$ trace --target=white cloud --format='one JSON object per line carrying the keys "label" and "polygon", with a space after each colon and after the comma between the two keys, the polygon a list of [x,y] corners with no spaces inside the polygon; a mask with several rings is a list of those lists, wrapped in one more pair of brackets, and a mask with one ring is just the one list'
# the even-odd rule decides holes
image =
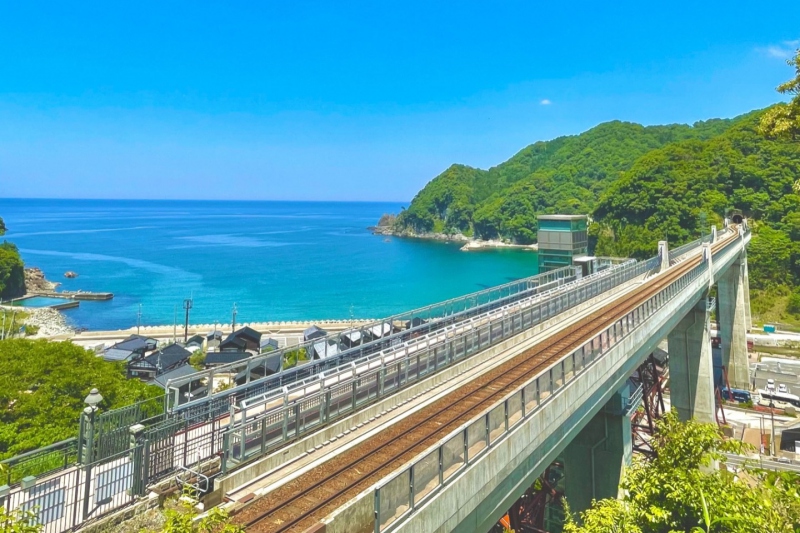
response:
{"label": "white cloud", "polygon": [[767,46],[766,48],[759,48],[759,51],[771,57],[787,59],[793,56],[800,45],[800,40],[788,40],[780,43],[781,44]]}
{"label": "white cloud", "polygon": [[550,105],[552,102],[548,99],[544,99],[540,101],[540,105]]}

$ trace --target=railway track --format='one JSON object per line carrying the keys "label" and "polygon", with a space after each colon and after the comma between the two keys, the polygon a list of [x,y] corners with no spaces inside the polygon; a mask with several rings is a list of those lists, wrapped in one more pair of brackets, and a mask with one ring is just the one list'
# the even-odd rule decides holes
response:
{"label": "railway track", "polygon": [[[534,376],[602,331],[697,265],[701,259],[697,257],[674,266],[663,276],[638,288],[626,295],[623,302],[612,302],[576,323],[420,410],[376,435],[316,467],[251,503],[236,514],[235,521],[246,526],[248,531],[268,533],[304,531],[386,475],[391,473],[444,436],[503,398],[511,390]],[[736,234],[714,244],[713,251],[725,246]]]}

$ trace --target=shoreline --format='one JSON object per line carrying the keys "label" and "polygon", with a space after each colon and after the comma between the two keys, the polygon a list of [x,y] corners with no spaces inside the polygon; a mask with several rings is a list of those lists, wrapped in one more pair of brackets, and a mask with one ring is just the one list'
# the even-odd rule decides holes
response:
{"label": "shoreline", "polygon": [[497,240],[476,240],[469,240],[460,250],[465,252],[489,249],[515,249],[533,251],[538,251],[538,244],[517,244],[507,243]]}
{"label": "shoreline", "polygon": [[493,239],[489,240],[476,239],[468,237],[460,233],[453,234],[435,233],[428,233],[418,234],[408,231],[397,232],[386,226],[372,226],[367,228],[374,235],[402,238],[425,240],[452,243],[464,243],[460,249],[464,252],[497,249],[515,249],[533,251],[538,251],[538,244],[515,244]]}
{"label": "shoreline", "polygon": [[[55,341],[69,341],[89,349],[96,349],[101,345],[106,346],[120,341],[132,335],[140,335],[152,338],[168,344],[174,340],[183,343],[184,333],[183,327],[163,326],[140,326],[137,334],[137,326],[125,329],[111,330],[74,331],[69,334],[65,334],[49,337]],[[303,331],[314,324],[330,333],[337,333],[355,327],[359,327],[375,321],[374,319],[344,320],[251,322],[237,323],[235,328],[250,327],[261,333],[283,341],[287,345],[296,345],[303,341]],[[197,335],[205,336],[210,332],[217,329],[225,337],[233,331],[231,324],[190,324],[188,328],[188,338]]]}
{"label": "shoreline", "polygon": [[24,337],[34,339],[59,337],[76,334],[76,330],[68,324],[66,318],[60,311],[48,307],[36,308],[32,307],[0,305],[0,309],[9,312],[19,312],[28,315],[18,324],[37,328],[37,332],[32,335],[27,335]]}

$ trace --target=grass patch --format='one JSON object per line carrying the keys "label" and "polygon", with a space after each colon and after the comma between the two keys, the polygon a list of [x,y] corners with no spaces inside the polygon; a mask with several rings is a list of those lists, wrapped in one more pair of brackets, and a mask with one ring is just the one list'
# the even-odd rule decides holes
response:
{"label": "grass patch", "polygon": [[792,346],[762,346],[760,345],[755,347],[755,351],[760,354],[775,355],[779,355],[797,358],[800,357],[800,348]]}
{"label": "grass patch", "polygon": [[779,326],[779,329],[794,332],[800,332],[800,316],[788,312],[787,307],[790,294],[789,289],[784,287],[780,287],[769,291],[757,290],[751,290],[751,308],[753,327],[760,327],[766,324],[773,324]]}

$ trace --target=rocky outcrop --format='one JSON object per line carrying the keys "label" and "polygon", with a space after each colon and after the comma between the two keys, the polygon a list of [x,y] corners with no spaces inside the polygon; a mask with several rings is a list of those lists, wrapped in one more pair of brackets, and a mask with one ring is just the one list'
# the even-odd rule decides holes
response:
{"label": "rocky outcrop", "polygon": [[54,283],[47,280],[42,270],[37,267],[31,267],[29,268],[25,268],[24,275],[25,273],[25,284],[26,292],[30,293],[44,291],[53,291],[58,285],[58,283]]}
{"label": "rocky outcrop", "polygon": [[430,240],[449,242],[471,242],[470,238],[460,233],[455,233],[451,234],[431,232],[425,233],[417,233],[409,229],[400,229],[396,226],[382,226],[377,226],[367,227],[375,235],[379,235]]}

